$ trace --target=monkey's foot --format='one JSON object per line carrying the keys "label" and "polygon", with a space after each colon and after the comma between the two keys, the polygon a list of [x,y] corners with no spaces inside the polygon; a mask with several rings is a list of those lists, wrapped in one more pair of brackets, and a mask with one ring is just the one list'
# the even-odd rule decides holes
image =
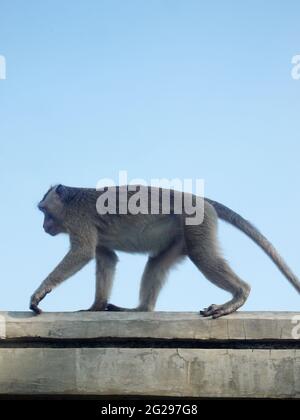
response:
{"label": "monkey's foot", "polygon": [[99,312],[104,311],[107,309],[105,308],[100,309],[96,308],[90,308],[86,309],[79,310],[76,312]]}
{"label": "monkey's foot", "polygon": [[123,311],[127,312],[127,311],[131,312],[133,311],[137,311],[137,309],[135,308],[132,309],[120,307],[112,304],[108,304],[106,308],[107,311]]}
{"label": "monkey's foot", "polygon": [[212,316],[213,319],[215,319],[228,314],[235,312],[240,305],[237,306],[233,304],[228,304],[218,305],[213,304],[206,308],[202,311],[200,311],[200,313],[203,317],[207,317]]}
{"label": "monkey's foot", "polygon": [[94,303],[91,307],[87,309],[80,310],[77,312],[96,312],[105,311],[106,309],[106,305],[108,304],[104,303],[106,304],[96,304]]}

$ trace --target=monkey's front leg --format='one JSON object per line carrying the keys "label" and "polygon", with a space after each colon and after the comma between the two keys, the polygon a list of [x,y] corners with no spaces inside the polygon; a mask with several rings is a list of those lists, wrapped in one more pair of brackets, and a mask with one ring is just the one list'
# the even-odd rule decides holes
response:
{"label": "monkey's front leg", "polygon": [[92,249],[84,247],[77,246],[73,246],[64,258],[58,265],[42,283],[32,296],[30,302],[30,309],[34,311],[35,313],[39,314],[42,312],[38,306],[39,302],[50,292],[57,286],[64,281],[80,270],[84,266],[94,257]]}
{"label": "monkey's front leg", "polygon": [[96,249],[96,286],[95,299],[93,305],[87,311],[104,311],[106,308],[108,299],[110,295],[112,287],[113,281],[116,265],[118,261],[117,255],[112,250],[102,247],[98,246]]}
{"label": "monkey's front leg", "polygon": [[166,279],[167,273],[176,262],[178,262],[184,258],[182,251],[183,246],[181,241],[177,241],[171,245],[168,249],[161,253],[148,259],[142,278],[140,290],[140,300],[139,304],[136,308],[130,309],[121,307],[111,304],[107,304],[107,311],[132,311],[145,312],[154,310],[155,305],[160,291]]}

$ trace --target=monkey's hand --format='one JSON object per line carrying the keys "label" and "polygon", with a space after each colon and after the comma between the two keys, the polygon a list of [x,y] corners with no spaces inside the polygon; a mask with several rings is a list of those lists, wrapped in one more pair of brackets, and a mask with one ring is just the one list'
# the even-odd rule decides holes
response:
{"label": "monkey's hand", "polygon": [[39,302],[51,291],[51,288],[47,287],[47,288],[38,289],[32,296],[30,300],[30,309],[36,313],[37,314],[41,314],[42,312],[42,311],[38,306]]}

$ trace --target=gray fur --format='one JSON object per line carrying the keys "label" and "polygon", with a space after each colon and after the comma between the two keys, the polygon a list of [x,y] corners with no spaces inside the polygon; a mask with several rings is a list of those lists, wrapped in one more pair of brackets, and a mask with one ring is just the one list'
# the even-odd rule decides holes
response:
{"label": "gray fur", "polygon": [[282,273],[290,282],[299,293],[300,291],[300,284],[299,280],[282,258],[272,244],[268,240],[264,235],[262,235],[256,227],[248,221],[227,207],[219,203],[212,200],[206,199],[215,209],[219,218],[231,224],[240,230],[253,240],[256,244],[260,246],[264,251],[273,261]]}
{"label": "gray fur", "polygon": [[[114,310],[131,310],[108,304],[117,260],[116,251],[123,251],[133,253],[147,253],[149,257],[141,281],[139,305],[133,311],[150,311],[154,309],[159,293],[171,268],[188,256],[205,276],[210,281],[232,295],[232,299],[222,305],[212,305],[202,311],[202,315],[216,318],[230,313],[238,309],[246,300],[250,291],[250,286],[237,276],[231,269],[220,253],[217,238],[217,217],[221,218],[241,230],[258,244],[271,258],[296,289],[300,293],[300,282],[267,239],[252,225],[236,213],[219,203],[204,198],[204,221],[198,225],[185,225],[186,213],[176,214],[171,206],[170,214],[131,214],[111,214],[99,215],[96,209],[96,202],[100,195],[112,191],[110,188],[97,191],[93,189],[73,188],[60,185],[50,189],[39,204],[39,209],[45,214],[44,225],[45,231],[54,236],[60,233],[67,233],[70,238],[70,250],[62,261],[42,283],[33,295],[29,307],[37,313],[41,312],[38,306],[39,302],[55,287],[77,272],[92,259],[96,258],[96,287],[95,300],[89,311]],[[158,197],[162,190],[157,189]],[[171,196],[176,193],[171,190]]]}

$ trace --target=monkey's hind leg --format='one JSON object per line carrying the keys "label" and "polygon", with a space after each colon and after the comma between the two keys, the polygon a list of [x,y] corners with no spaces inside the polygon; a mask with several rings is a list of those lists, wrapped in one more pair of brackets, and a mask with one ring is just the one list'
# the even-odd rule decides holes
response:
{"label": "monkey's hind leg", "polygon": [[172,266],[181,261],[184,257],[183,252],[183,245],[182,241],[176,241],[168,249],[157,255],[149,258],[144,271],[141,282],[139,303],[138,307],[131,309],[122,308],[111,304],[107,305],[107,310],[112,311],[151,311],[154,309],[159,293],[165,282],[168,273]]}
{"label": "monkey's hind leg", "polygon": [[218,305],[212,305],[199,312],[206,317],[211,316],[217,318],[234,312],[244,304],[250,292],[250,286],[235,274],[221,255],[218,247],[216,233],[216,221],[210,220],[207,226],[195,226],[186,228],[186,239],[188,254],[190,258],[203,274],[209,280],[215,285],[232,294],[232,299],[224,304]]}

